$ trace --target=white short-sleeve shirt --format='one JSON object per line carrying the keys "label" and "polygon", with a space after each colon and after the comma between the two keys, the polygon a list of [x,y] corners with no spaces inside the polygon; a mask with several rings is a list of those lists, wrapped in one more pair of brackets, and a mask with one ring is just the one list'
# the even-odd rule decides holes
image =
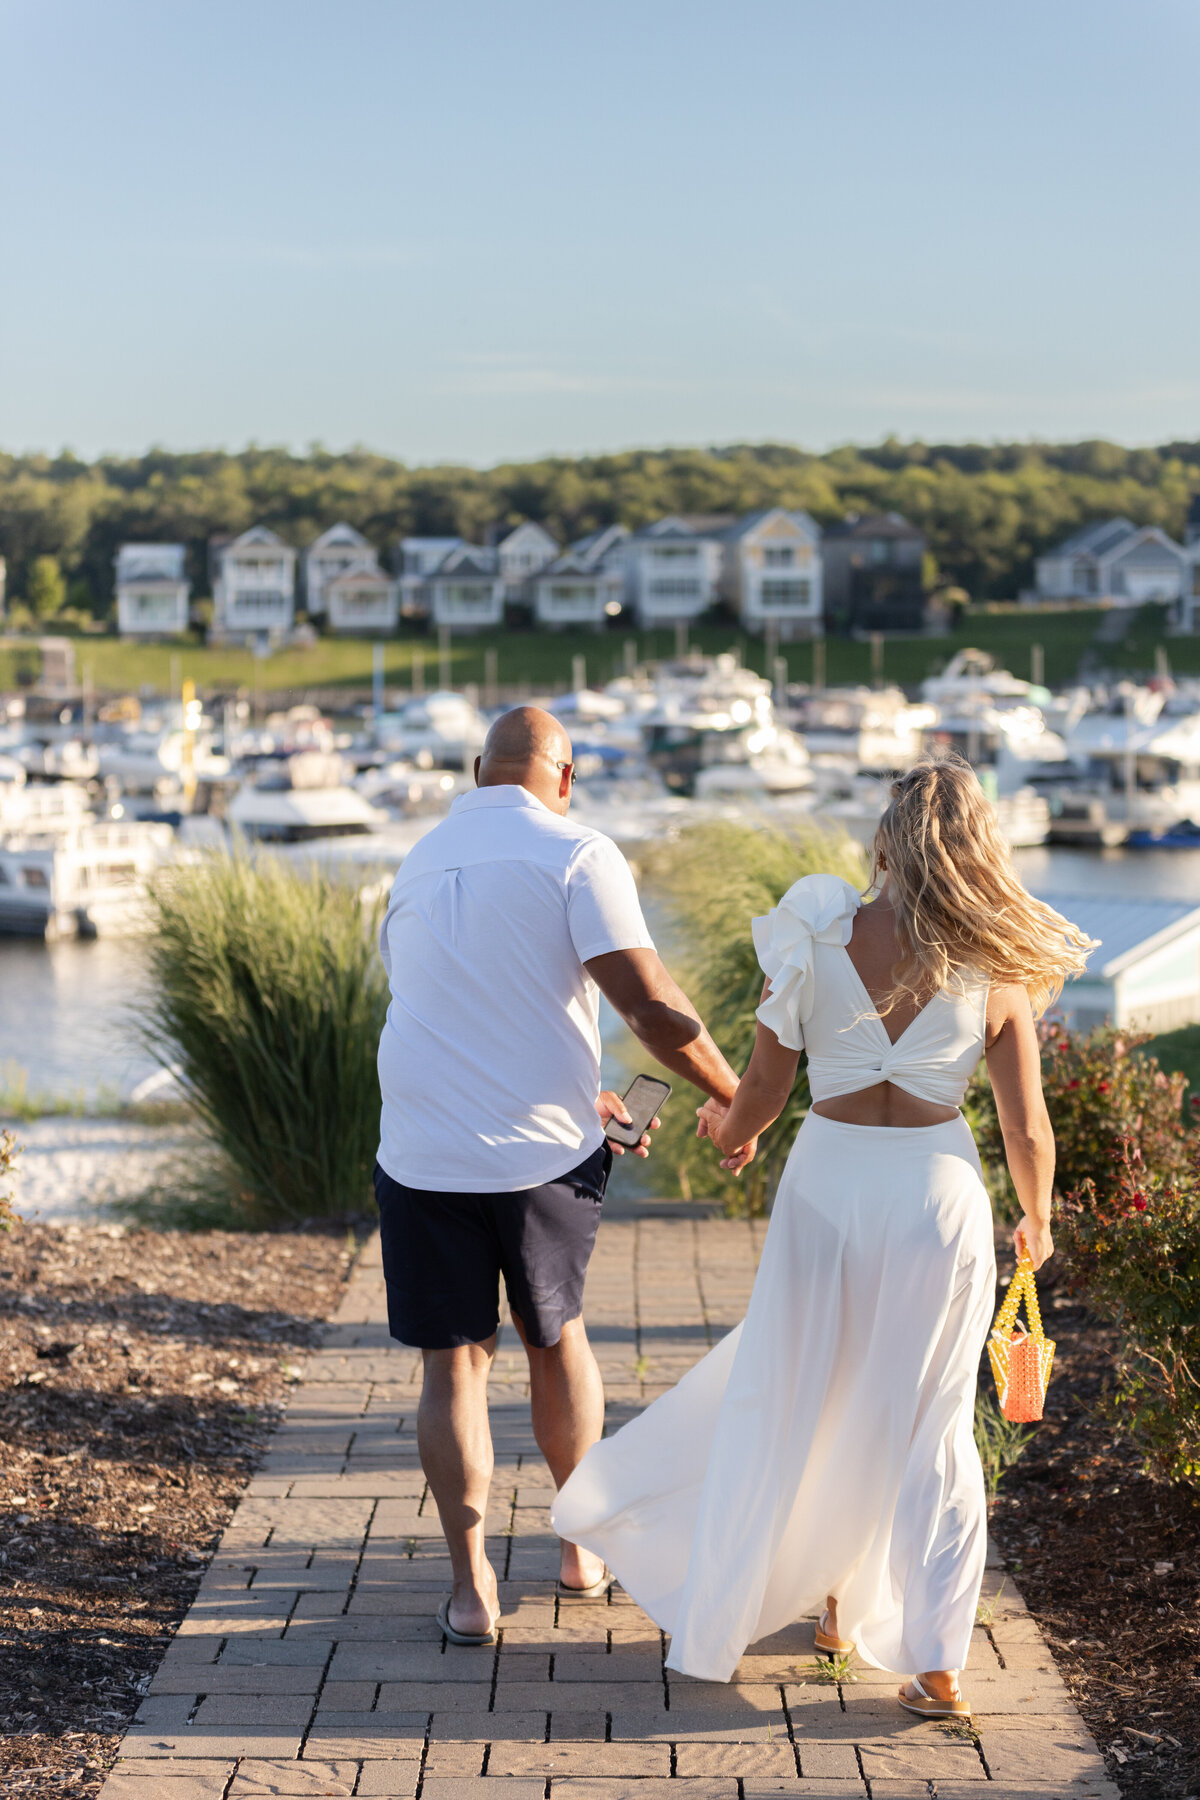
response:
{"label": "white short-sleeve shirt", "polygon": [[458,1192],[514,1192],[561,1177],[602,1144],[603,1130],[594,1107],[600,1084],[599,992],[583,965],[594,956],[625,949],[653,948],[628,864],[612,840],[556,813],[519,785],[479,788],[456,799],[447,817],[411,850],[396,878],[381,929],[381,948],[392,996],[377,1058],[383,1103],[379,1163],[397,1182],[419,1189]]}

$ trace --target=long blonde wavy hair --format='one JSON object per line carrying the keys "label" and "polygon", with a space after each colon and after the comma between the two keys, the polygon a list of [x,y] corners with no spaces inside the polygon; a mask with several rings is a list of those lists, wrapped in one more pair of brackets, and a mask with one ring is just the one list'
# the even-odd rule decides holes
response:
{"label": "long blonde wavy hair", "polygon": [[894,987],[878,1008],[881,1016],[907,1000],[918,1005],[933,990],[962,984],[973,972],[994,983],[1019,983],[1027,989],[1035,1016],[1040,1016],[1060,993],[1066,979],[1082,972],[1095,942],[1050,906],[1029,894],[1017,876],[996,816],[970,764],[951,749],[927,752],[891,785],[890,800],[874,837],[872,886],[884,872],[894,904],[900,955],[894,968]]}

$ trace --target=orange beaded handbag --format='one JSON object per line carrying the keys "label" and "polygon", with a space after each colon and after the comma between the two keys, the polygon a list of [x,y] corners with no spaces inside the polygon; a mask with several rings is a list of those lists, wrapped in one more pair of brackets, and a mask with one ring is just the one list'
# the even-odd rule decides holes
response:
{"label": "orange beaded handbag", "polygon": [[[1046,1337],[1043,1329],[1031,1259],[1021,1258],[995,1320],[987,1345],[1002,1414],[1011,1421],[1030,1422],[1041,1420],[1055,1351],[1055,1342]],[[1023,1296],[1030,1329],[1026,1332],[1016,1328],[1016,1316]]]}

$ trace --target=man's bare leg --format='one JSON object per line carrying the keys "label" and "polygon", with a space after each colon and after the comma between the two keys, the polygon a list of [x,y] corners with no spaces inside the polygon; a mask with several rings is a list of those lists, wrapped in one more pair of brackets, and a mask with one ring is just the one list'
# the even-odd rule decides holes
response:
{"label": "man's bare leg", "polygon": [[494,1458],[487,1408],[487,1380],[496,1345],[495,1334],[483,1343],[455,1348],[423,1351],[424,1381],[418,1413],[418,1444],[422,1465],[432,1490],[449,1550],[453,1579],[450,1621],[459,1631],[485,1633],[492,1628],[498,1609],[497,1581],[485,1550],[486,1515]]}
{"label": "man's bare leg", "polygon": [[[601,1377],[581,1316],[564,1324],[558,1344],[544,1350],[528,1344],[521,1320],[514,1313],[513,1322],[524,1343],[530,1366],[532,1422],[535,1438],[558,1488],[563,1485],[588,1449],[602,1436],[605,1400]],[[600,1558],[563,1539],[561,1543],[561,1578],[566,1586],[584,1588],[599,1580],[604,1569]]]}

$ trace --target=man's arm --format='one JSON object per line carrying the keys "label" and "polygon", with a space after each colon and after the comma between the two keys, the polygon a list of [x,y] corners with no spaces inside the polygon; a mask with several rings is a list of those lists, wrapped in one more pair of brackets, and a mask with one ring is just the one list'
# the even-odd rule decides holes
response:
{"label": "man's arm", "polygon": [[727,1106],[739,1082],[685,995],[670,976],[657,953],[649,948],[608,952],[586,961],[585,968],[637,1039],[660,1064]]}

